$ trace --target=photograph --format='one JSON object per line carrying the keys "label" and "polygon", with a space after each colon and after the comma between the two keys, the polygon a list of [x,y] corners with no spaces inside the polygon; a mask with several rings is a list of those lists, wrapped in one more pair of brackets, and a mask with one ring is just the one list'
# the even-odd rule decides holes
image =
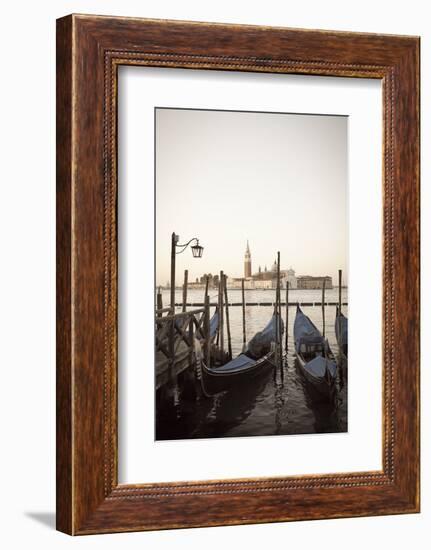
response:
{"label": "photograph", "polygon": [[156,441],[253,436],[266,436],[348,432],[348,240],[348,115],[191,109],[155,107],[155,314],[155,437]]}

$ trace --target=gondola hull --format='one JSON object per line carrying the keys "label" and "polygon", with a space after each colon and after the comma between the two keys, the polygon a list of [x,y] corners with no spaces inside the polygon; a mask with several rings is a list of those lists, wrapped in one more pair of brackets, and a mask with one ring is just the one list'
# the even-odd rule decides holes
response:
{"label": "gondola hull", "polygon": [[302,311],[298,305],[294,326],[295,348],[299,369],[303,376],[309,389],[312,387],[313,391],[309,393],[311,398],[320,399],[332,400],[335,394],[336,387],[335,383],[336,379],[336,366],[335,359],[327,341],[323,338],[320,332],[312,322]]}
{"label": "gondola hull", "polygon": [[309,389],[311,389],[313,393],[312,397],[313,397],[317,400],[321,399],[326,400],[331,400],[334,398],[336,389],[335,382],[335,377],[330,378],[329,380],[324,377],[317,377],[312,375],[306,368],[307,363],[301,355],[296,354],[298,367]]}
{"label": "gondola hull", "polygon": [[209,368],[204,364],[202,364],[202,381],[205,392],[209,395],[213,395],[222,392],[240,388],[246,384],[253,383],[256,379],[267,375],[273,371],[274,366],[275,352],[270,353],[250,364],[250,367],[231,372],[224,372],[219,368]]}
{"label": "gondola hull", "polygon": [[206,365],[203,360],[201,363],[201,380],[204,393],[210,395],[240,387],[253,381],[257,378],[265,375],[273,370],[277,336],[277,331],[283,332],[283,321],[275,312],[269,322],[263,330],[256,333],[246,346],[244,352],[226,363],[218,366],[212,364]]}

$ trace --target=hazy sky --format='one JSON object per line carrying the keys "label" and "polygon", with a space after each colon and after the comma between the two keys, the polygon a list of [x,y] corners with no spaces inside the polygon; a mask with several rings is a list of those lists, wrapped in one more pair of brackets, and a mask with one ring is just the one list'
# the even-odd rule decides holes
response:
{"label": "hazy sky", "polygon": [[247,238],[250,244],[253,272],[266,265],[269,270],[279,249],[282,269],[293,267],[298,275],[331,275],[336,283],[337,269],[343,269],[343,281],[347,283],[348,226],[347,221],[347,117],[168,109],[156,109],[156,284],[166,284],[170,276],[170,237],[174,230],[183,243],[196,236],[204,247],[203,258],[193,259],[190,249],[177,256],[177,284],[181,283],[184,269],[188,268],[191,282],[205,273],[217,273],[222,269],[230,276],[241,278]]}

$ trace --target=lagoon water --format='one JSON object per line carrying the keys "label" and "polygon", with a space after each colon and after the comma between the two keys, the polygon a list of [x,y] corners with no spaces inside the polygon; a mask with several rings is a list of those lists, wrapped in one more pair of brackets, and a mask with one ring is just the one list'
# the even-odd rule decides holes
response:
{"label": "lagoon water", "polygon": [[[283,361],[282,370],[276,369],[266,377],[246,386],[211,397],[197,396],[180,380],[170,401],[158,404],[156,415],[156,436],[157,440],[176,439],[317,433],[347,432],[347,378],[340,373],[345,369],[338,368],[340,375],[337,381],[337,395],[334,405],[314,401],[296,365],[293,342],[293,328],[296,306],[289,306],[288,349]],[[246,310],[246,320],[247,340],[264,327],[272,315],[272,306],[249,306]],[[233,357],[242,351],[242,307],[234,306],[229,308]],[[325,334],[337,359],[338,355],[334,324],[336,310],[335,306],[325,306],[326,329]],[[289,302],[320,302],[322,294],[320,290],[289,290]],[[246,290],[246,302],[275,302],[275,290]],[[320,330],[322,329],[322,306],[307,306],[302,309]],[[203,290],[189,290],[188,302],[203,302]],[[228,302],[241,302],[241,290],[228,290]],[[338,289],[326,290],[325,301],[338,302]],[[163,290],[163,301],[166,306],[169,301],[169,290]],[[210,291],[211,302],[217,302],[217,290]],[[182,299],[181,291],[176,291],[176,300],[179,304]],[[343,289],[342,301],[347,303],[347,289]],[[349,311],[345,305],[342,312],[347,316]],[[285,290],[282,290],[282,301],[285,301]],[[285,309],[283,305],[282,314],[285,322]],[[341,357],[338,364],[341,368]]]}

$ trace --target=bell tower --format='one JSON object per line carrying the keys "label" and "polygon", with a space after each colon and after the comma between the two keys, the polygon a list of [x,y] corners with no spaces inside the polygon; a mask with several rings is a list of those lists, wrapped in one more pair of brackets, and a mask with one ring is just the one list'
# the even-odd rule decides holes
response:
{"label": "bell tower", "polygon": [[251,255],[249,247],[249,243],[247,239],[247,245],[244,260],[244,276],[245,278],[249,278],[253,275],[252,274]]}

